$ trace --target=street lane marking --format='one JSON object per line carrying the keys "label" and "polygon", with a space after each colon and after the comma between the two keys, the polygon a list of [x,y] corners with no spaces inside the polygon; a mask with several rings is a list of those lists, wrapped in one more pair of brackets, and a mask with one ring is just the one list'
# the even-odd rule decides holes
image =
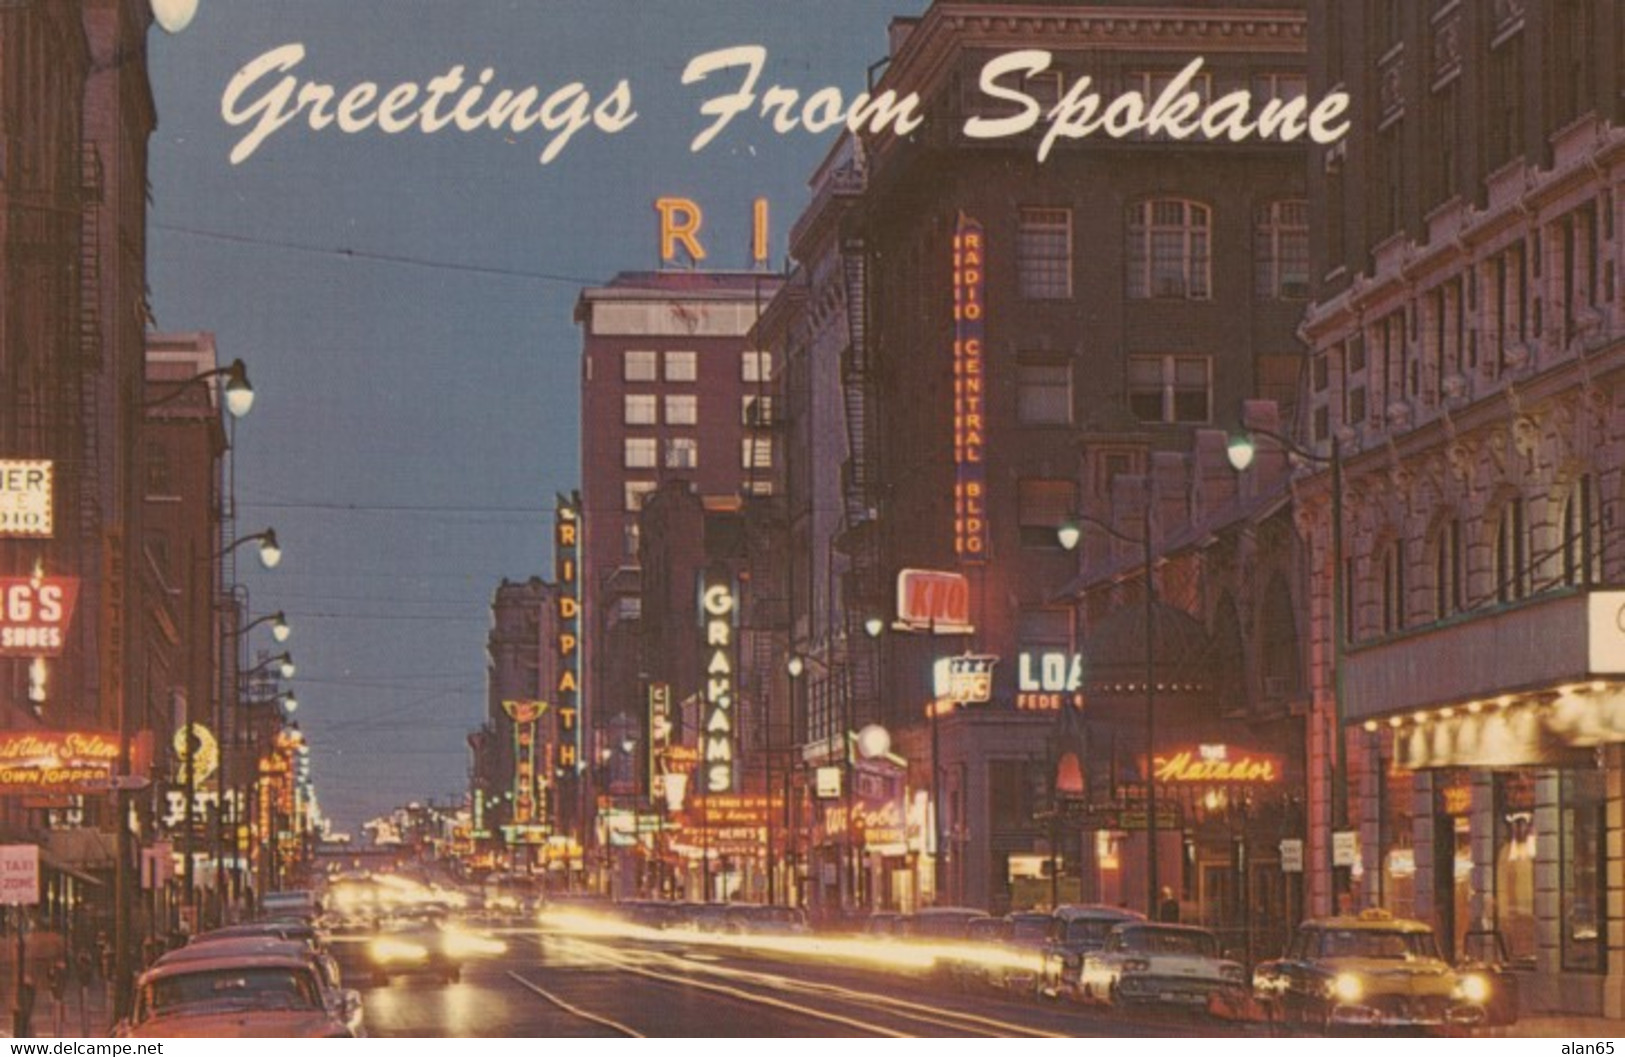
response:
{"label": "street lane marking", "polygon": [[570,1004],[510,970],[507,975],[532,992],[569,1013],[580,1018],[607,1028],[629,1037],[642,1039],[648,1037],[625,1025],[593,1014]]}

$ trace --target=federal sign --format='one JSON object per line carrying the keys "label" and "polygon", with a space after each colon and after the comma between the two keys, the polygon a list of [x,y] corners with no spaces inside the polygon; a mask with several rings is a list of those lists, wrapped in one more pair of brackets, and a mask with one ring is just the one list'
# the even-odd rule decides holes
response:
{"label": "federal sign", "polygon": [[48,460],[24,460],[0,459],[0,537],[50,538],[53,533],[53,463]]}
{"label": "federal sign", "polygon": [[31,844],[0,846],[0,904],[13,906],[34,905],[39,904],[39,846]]}

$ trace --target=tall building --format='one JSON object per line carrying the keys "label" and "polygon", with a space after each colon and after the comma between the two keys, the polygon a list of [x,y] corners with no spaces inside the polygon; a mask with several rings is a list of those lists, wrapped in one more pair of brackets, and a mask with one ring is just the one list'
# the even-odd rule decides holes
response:
{"label": "tall building", "polygon": [[[1171,137],[1146,131],[1058,142],[1040,159],[1046,124],[978,139],[965,131],[969,120],[1007,121],[1095,91],[1105,103],[1133,92],[1146,99],[1182,82],[1204,102],[1246,88],[1260,104],[1305,93],[1307,24],[1301,6],[1020,5],[943,4],[891,26],[891,53],[875,89],[918,93],[920,113],[941,116],[908,135],[866,133],[826,166],[804,234],[803,295],[812,327],[782,326],[789,364],[815,363],[790,379],[840,379],[839,414],[789,433],[823,449],[844,432],[840,527],[820,567],[839,573],[838,587],[809,585],[806,560],[791,601],[798,641],[844,638],[843,674],[804,689],[808,751],[854,783],[883,788],[891,770],[845,748],[846,733],[878,723],[908,767],[907,784],[877,808],[902,821],[885,839],[856,838],[864,800],[844,805],[814,872],[815,898],[823,903],[1011,905],[1015,873],[1049,846],[1046,828],[1033,817],[1046,780],[1050,737],[1071,695],[1033,694],[1035,663],[1053,653],[1071,670],[1086,632],[1059,591],[1081,571],[1055,531],[1085,504],[1080,479],[1110,492],[1116,478],[1149,480],[1156,452],[1187,450],[1194,430],[1235,424],[1243,399],[1263,395],[1291,404],[1303,355],[1294,331],[1307,297],[1306,151],[1300,142]],[[976,656],[985,690],[959,708],[938,708],[932,672],[951,656]],[[790,480],[790,521],[801,532],[830,491],[815,469]],[[956,600],[914,607],[898,580],[906,569],[928,574]],[[997,78],[998,94],[983,86],[989,60],[1026,49],[1043,57]],[[931,834],[909,820],[918,794],[938,804]],[[809,604],[826,606],[838,628],[812,630]]]}
{"label": "tall building", "polygon": [[[1314,157],[1313,302],[1304,328],[1311,351],[1300,440],[1340,472],[1315,472],[1298,491],[1316,582],[1308,615],[1316,718],[1311,731],[1311,904],[1324,911],[1339,897],[1432,921],[1446,950],[1458,954],[1497,932],[1519,967],[1524,1009],[1625,1016],[1625,860],[1620,851],[1625,799],[1625,665],[1618,620],[1625,555],[1619,532],[1625,347],[1620,226],[1625,139],[1622,127],[1623,12],[1607,0],[1522,0],[1481,5],[1312,1],[1313,87],[1345,86],[1353,101],[1350,136]],[[1331,865],[1329,833],[1357,835],[1353,866]]]}
{"label": "tall building", "polygon": [[607,285],[582,291],[575,315],[583,333],[580,567],[582,663],[582,712],[588,745],[596,730],[617,715],[631,715],[643,726],[646,686],[640,676],[640,618],[639,515],[644,499],[665,480],[684,479],[702,496],[737,498],[772,494],[775,449],[770,357],[756,350],[749,334],[781,282],[766,272],[669,271],[620,274]]}

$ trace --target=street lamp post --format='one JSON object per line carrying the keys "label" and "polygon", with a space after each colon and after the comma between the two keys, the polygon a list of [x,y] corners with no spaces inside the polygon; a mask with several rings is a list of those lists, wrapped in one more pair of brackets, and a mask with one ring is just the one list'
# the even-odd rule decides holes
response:
{"label": "street lamp post", "polygon": [[[1233,468],[1240,472],[1250,467],[1256,453],[1253,435],[1264,437],[1293,455],[1312,463],[1329,467],[1331,476],[1332,620],[1332,690],[1334,719],[1332,772],[1329,777],[1333,834],[1347,830],[1349,823],[1346,782],[1347,768],[1347,750],[1344,730],[1343,653],[1347,631],[1345,593],[1348,589],[1344,568],[1343,465],[1340,436],[1334,431],[1330,439],[1330,455],[1326,456],[1307,450],[1282,435],[1261,427],[1253,426],[1228,440],[1227,454]],[[1326,843],[1333,912],[1337,912],[1339,899],[1348,889],[1336,863],[1335,842],[1333,838]]]}
{"label": "street lamp post", "polygon": [[1057,529],[1060,544],[1069,551],[1076,547],[1081,537],[1080,522],[1100,529],[1120,542],[1141,545],[1144,586],[1144,722],[1146,749],[1144,777],[1145,785],[1147,856],[1146,915],[1151,919],[1158,917],[1159,871],[1158,830],[1155,767],[1156,724],[1155,719],[1155,593],[1153,585],[1153,555],[1151,530],[1152,492],[1147,478],[1142,533],[1138,538],[1124,533],[1107,523],[1077,512]]}

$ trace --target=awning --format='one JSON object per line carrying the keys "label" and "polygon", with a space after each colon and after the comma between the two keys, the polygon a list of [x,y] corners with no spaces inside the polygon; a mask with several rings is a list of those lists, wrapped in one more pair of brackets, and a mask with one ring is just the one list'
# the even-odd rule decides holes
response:
{"label": "awning", "polygon": [[41,845],[41,859],[48,866],[92,884],[100,884],[97,879],[89,875],[89,871],[116,869],[117,845],[115,835],[87,828],[48,831]]}

